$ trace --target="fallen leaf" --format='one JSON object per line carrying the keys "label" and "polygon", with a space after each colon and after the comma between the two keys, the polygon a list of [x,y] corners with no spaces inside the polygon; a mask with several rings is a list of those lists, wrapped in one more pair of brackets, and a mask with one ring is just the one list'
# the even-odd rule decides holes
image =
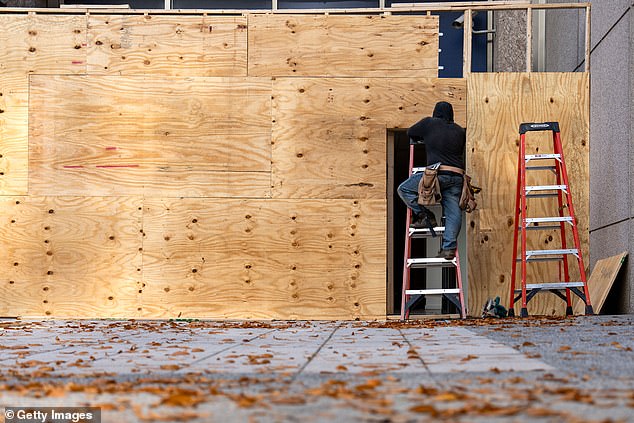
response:
{"label": "fallen leaf", "polygon": [[165,364],[160,366],[160,369],[165,370],[174,371],[180,369],[180,367],[179,365],[171,364]]}

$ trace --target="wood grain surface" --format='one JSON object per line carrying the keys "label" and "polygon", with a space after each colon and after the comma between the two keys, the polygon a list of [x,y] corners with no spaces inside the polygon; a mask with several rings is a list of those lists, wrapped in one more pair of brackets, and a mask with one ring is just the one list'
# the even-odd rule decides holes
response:
{"label": "wood grain surface", "polygon": [[250,14],[249,19],[248,63],[250,76],[371,76],[392,77],[409,76],[436,77],[438,73],[438,16],[388,16],[320,15]]}
{"label": "wood grain surface", "polygon": [[139,314],[138,305],[139,290],[142,286],[142,206],[141,198],[125,197],[72,197],[0,196],[0,245],[0,316],[93,318],[98,317],[133,317]]}
{"label": "wood grain surface", "polygon": [[0,14],[0,72],[8,71],[14,75],[26,75],[31,73],[46,74],[77,74],[86,72],[86,49],[87,45],[86,34],[87,20],[86,15],[61,15],[28,13],[30,14]]}
{"label": "wood grain surface", "polygon": [[120,194],[162,196],[226,196],[270,197],[270,80],[255,78],[182,78],[94,76],[71,77],[67,76],[33,76],[31,81],[30,132],[30,167],[29,190],[36,195],[116,195]]}
{"label": "wood grain surface", "polygon": [[208,199],[148,199],[145,204],[144,229],[144,277],[146,286],[143,291],[144,316],[165,318],[182,317],[230,318],[325,319],[383,318],[385,314],[385,200],[228,200],[219,202]]}
{"label": "wood grain surface", "polygon": [[145,14],[143,15],[91,15],[88,22],[88,73],[93,74],[132,75],[139,74],[181,76],[247,76],[247,17],[239,16],[176,15],[172,16]]}

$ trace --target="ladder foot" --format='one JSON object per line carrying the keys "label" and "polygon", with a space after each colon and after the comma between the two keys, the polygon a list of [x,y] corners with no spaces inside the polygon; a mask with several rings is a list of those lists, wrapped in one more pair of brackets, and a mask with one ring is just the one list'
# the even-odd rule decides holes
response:
{"label": "ladder foot", "polygon": [[509,308],[508,313],[508,317],[515,317],[515,313],[514,308],[510,307],[512,308]]}
{"label": "ladder foot", "polygon": [[528,313],[527,308],[523,307],[521,310],[520,316],[523,318],[526,317],[528,317]]}
{"label": "ladder foot", "polygon": [[592,305],[586,305],[585,308],[585,315],[594,315],[593,309]]}
{"label": "ladder foot", "polygon": [[567,306],[566,311],[566,316],[572,316],[574,314],[573,311],[572,306]]}

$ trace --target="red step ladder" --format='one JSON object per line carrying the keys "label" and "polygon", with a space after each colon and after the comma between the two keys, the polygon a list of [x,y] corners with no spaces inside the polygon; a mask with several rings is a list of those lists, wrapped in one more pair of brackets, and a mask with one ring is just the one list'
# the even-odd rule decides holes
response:
{"label": "red step ladder", "polygon": [[[458,249],[456,247],[455,258],[451,260],[447,260],[442,258],[411,258],[411,245],[412,239],[427,239],[437,235],[441,243],[443,241],[441,236],[445,229],[443,225],[435,227],[433,233],[429,228],[421,229],[410,228],[410,224],[412,220],[412,210],[407,206],[404,258],[401,309],[400,320],[408,320],[410,311],[420,300],[429,295],[441,295],[455,305],[459,311],[462,318],[466,318],[466,311],[463,292]],[[456,278],[455,288],[427,289],[420,289],[416,290],[410,289],[410,268],[422,268],[426,269],[435,268],[455,268]],[[417,143],[410,140],[409,172],[409,176],[415,173],[424,171],[424,168],[414,168],[414,148]]]}
{"label": "red step ladder", "polygon": [[[558,122],[545,122],[543,123],[522,123],[519,128],[520,138],[513,247],[513,266],[511,276],[509,316],[514,316],[514,304],[521,298],[521,317],[528,317],[527,304],[538,292],[552,292],[567,303],[566,315],[573,315],[571,293],[577,295],[585,304],[585,315],[593,314],[582,256],[578,231],[564,158]],[[551,261],[559,261],[559,282],[527,283],[527,264]],[[561,241],[561,249],[527,250],[527,231],[554,230],[559,230]],[[526,133],[532,131],[552,131],[554,153],[526,155]],[[553,217],[528,217],[528,198],[557,197],[559,214]],[[526,186],[526,174],[530,171],[553,171],[556,177],[556,185],[540,185]],[[570,281],[568,262],[570,256],[576,257],[581,281]],[[566,244],[566,227],[571,228],[574,241],[574,248],[568,248]],[[516,290],[516,273],[518,262],[520,266],[521,289]],[[544,161],[554,164],[528,166],[530,162]],[[520,242],[520,255],[518,258],[518,238]],[[563,210],[569,211],[566,215]]]}

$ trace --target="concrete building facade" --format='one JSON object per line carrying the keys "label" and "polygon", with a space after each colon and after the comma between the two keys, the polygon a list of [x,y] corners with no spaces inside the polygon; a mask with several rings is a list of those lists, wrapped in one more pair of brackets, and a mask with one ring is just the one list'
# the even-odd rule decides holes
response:
{"label": "concrete building facade", "polygon": [[[634,171],[634,150],[632,140],[634,133],[634,21],[634,2],[630,0],[593,0],[591,4],[591,30],[590,156],[590,270],[601,259],[627,251],[634,252],[634,186],[632,182]],[[585,18],[583,10],[575,11],[549,11],[546,16],[545,37],[545,71],[579,71],[584,69],[584,48]],[[607,300],[604,312],[623,313],[634,313],[634,267],[629,259],[623,267]]]}

